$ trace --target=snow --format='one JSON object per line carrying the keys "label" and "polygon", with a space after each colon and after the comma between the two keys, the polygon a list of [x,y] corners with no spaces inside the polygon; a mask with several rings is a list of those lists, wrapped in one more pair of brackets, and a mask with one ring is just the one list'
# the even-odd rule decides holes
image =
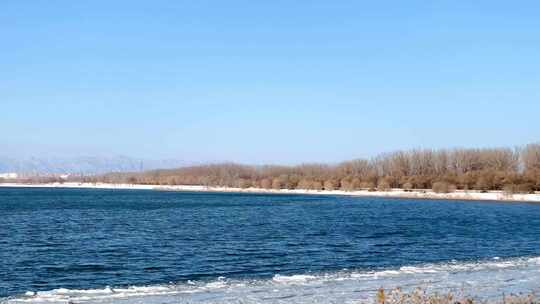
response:
{"label": "snow", "polygon": [[368,197],[416,198],[417,199],[437,199],[470,200],[505,201],[536,202],[540,202],[540,194],[508,194],[501,191],[494,191],[484,192],[459,190],[451,193],[436,193],[430,190],[425,190],[408,192],[401,189],[394,189],[387,191],[370,191],[364,190],[354,191],[332,190],[314,190],[292,189],[232,188],[234,187],[212,187],[192,185],[176,185],[172,186],[156,185],[124,184],[96,183],[83,183],[65,182],[60,183],[25,184],[19,183],[0,183],[0,187],[18,187],[41,188],[80,188],[103,189],[122,189],[145,190],[179,191],[202,192],[252,193],[281,194],[331,195],[338,195]]}

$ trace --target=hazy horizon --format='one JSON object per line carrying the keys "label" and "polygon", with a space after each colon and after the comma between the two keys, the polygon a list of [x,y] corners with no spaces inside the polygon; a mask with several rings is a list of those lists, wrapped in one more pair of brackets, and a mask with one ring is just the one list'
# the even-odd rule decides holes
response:
{"label": "hazy horizon", "polygon": [[[529,145],[540,145],[538,141],[521,145],[509,146],[459,146],[435,148],[425,147],[415,147],[408,149],[386,151],[382,151],[375,154],[341,159],[335,161],[313,160],[304,159],[297,162],[247,162],[224,159],[202,160],[201,161],[179,158],[153,158],[137,157],[121,154],[90,154],[86,153],[76,154],[52,154],[48,153],[40,154],[16,155],[0,154],[0,172],[5,171],[4,167],[9,167],[13,168],[14,163],[20,166],[32,166],[32,163],[40,164],[47,164],[51,166],[53,173],[77,173],[77,170],[66,170],[61,166],[69,165],[75,167],[81,164],[87,165],[92,161],[96,163],[106,163],[112,166],[124,166],[129,162],[129,167],[134,171],[158,169],[165,169],[204,165],[233,163],[242,165],[255,166],[295,166],[307,164],[317,164],[338,165],[341,163],[360,159],[373,160],[378,157],[383,156],[397,152],[405,152],[423,150],[431,150],[435,151],[446,150],[451,151],[457,149],[519,149],[527,147]],[[114,170],[97,170],[101,173],[113,172]],[[33,170],[18,170],[11,170],[11,171],[24,172],[29,172]],[[116,170],[117,171],[130,171],[128,170]]]}
{"label": "hazy horizon", "polygon": [[356,158],[367,158],[381,153],[415,148],[492,147],[513,147],[538,142],[540,106],[538,88],[540,80],[538,3],[530,1],[509,4],[480,1],[473,3],[456,2],[358,3],[354,1],[324,2],[286,2],[258,3],[243,1],[220,3],[205,1],[190,2],[156,1],[149,3],[126,1],[96,1],[88,2],[58,1],[54,3],[10,1],[0,4],[0,33],[3,43],[0,59],[0,101],[2,112],[0,123],[0,156],[32,157],[126,156],[153,160],[176,159],[199,163],[230,161],[249,164],[295,164],[307,162],[333,163]]}

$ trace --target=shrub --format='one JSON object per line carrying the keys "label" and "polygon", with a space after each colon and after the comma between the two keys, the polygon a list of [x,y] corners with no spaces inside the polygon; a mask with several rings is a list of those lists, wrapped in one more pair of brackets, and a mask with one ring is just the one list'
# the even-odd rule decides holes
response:
{"label": "shrub", "polygon": [[239,188],[243,188],[243,189],[251,187],[251,181],[246,179],[242,179],[242,178],[237,181],[237,187]]}
{"label": "shrub", "polygon": [[354,190],[354,182],[349,178],[342,178],[340,182],[341,187],[340,188],[345,191],[350,191]]}
{"label": "shrub", "polygon": [[391,189],[390,183],[389,183],[383,179],[384,180],[379,181],[379,182],[377,186],[377,190],[380,191],[387,191]]}
{"label": "shrub", "polygon": [[260,183],[261,188],[268,189],[272,188],[272,180],[265,178],[266,179],[262,179]]}
{"label": "shrub", "polygon": [[533,194],[535,193],[534,189],[535,187],[533,184],[529,183],[523,183],[517,185],[517,191],[520,193],[524,193]]}
{"label": "shrub", "polygon": [[530,183],[523,183],[521,184],[508,184],[503,187],[503,190],[505,194],[521,194],[534,193],[534,185]]}
{"label": "shrub", "polygon": [[361,184],[361,180],[358,178],[353,178],[352,181],[352,190],[354,190],[359,189]]}
{"label": "shrub", "polygon": [[335,181],[330,179],[331,180],[326,180],[324,183],[324,190],[335,190],[337,188],[337,184],[339,184]]}
{"label": "shrub", "polygon": [[432,190],[436,193],[448,193],[453,192],[456,190],[456,186],[452,184],[445,182],[441,182],[435,182],[432,187]]}
{"label": "shrub", "polygon": [[366,181],[359,183],[359,188],[362,189],[375,189],[375,184],[372,182]]}
{"label": "shrub", "polygon": [[274,178],[272,182],[272,188],[278,190],[282,188],[283,187],[283,183],[280,179],[276,178]]}
{"label": "shrub", "polygon": [[479,177],[475,185],[475,189],[478,190],[482,191],[486,191],[491,189],[491,185],[489,180],[486,177],[482,176],[480,177]]}
{"label": "shrub", "polygon": [[312,181],[311,181],[307,179],[303,179],[299,181],[297,185],[297,189],[310,189],[312,185]]}
{"label": "shrub", "polygon": [[[169,179],[168,177],[167,183],[168,185],[173,186],[178,184],[175,178],[174,177],[170,177]],[[130,184],[134,184],[133,182]]]}
{"label": "shrub", "polygon": [[514,184],[507,184],[503,186],[503,192],[506,194],[511,195],[516,193],[516,185]]}
{"label": "shrub", "polygon": [[323,183],[320,181],[313,181],[311,187],[311,189],[316,190],[322,190],[323,188]]}
{"label": "shrub", "polygon": [[408,182],[407,182],[403,184],[402,188],[407,191],[411,191],[414,187],[412,183]]}

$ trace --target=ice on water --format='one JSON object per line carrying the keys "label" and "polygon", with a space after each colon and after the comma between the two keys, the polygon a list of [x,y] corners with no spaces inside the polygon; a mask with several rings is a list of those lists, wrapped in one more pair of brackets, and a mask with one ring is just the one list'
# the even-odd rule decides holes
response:
{"label": "ice on water", "polygon": [[253,280],[235,280],[222,277],[212,281],[190,281],[183,283],[151,286],[105,287],[101,289],[81,290],[58,289],[41,292],[29,291],[25,294],[4,300],[3,303],[127,303],[266,303],[372,303],[376,290],[381,287],[388,289],[399,287],[405,290],[422,287],[432,292],[443,292],[450,291],[465,295],[472,295],[485,299],[501,297],[504,293],[540,292],[540,257],[528,257],[526,258],[500,259],[496,258],[480,262],[455,262],[439,264],[412,266],[374,271],[344,271],[332,273],[284,275],[276,274],[273,278]]}

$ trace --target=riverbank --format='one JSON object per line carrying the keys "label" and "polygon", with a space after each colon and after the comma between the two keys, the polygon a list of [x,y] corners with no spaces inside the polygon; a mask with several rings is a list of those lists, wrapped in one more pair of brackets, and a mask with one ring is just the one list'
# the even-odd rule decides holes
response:
{"label": "riverbank", "polygon": [[417,199],[441,199],[464,200],[505,201],[530,202],[540,202],[540,193],[530,194],[509,194],[502,191],[492,191],[486,192],[458,190],[450,193],[436,193],[430,190],[422,190],[406,191],[402,189],[393,189],[386,191],[372,191],[362,190],[354,191],[330,190],[279,189],[247,188],[218,187],[214,187],[186,185],[176,185],[172,186],[164,185],[119,184],[99,183],[82,183],[67,182],[61,183],[26,184],[22,183],[0,183],[0,187],[19,187],[42,188],[78,188],[101,189],[150,190],[167,191],[212,192],[237,193],[290,194],[319,195],[338,195],[368,197],[414,198]]}

